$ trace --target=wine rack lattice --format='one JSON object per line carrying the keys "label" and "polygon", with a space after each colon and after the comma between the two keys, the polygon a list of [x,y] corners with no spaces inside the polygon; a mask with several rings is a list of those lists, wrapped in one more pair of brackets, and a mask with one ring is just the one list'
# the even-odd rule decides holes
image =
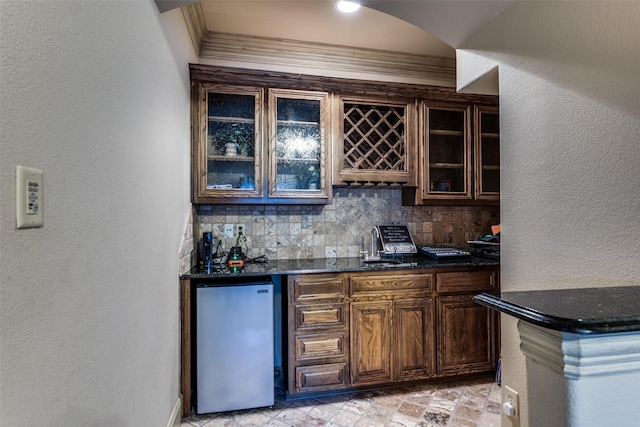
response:
{"label": "wine rack lattice", "polygon": [[406,171],[405,111],[404,107],[390,106],[355,104],[344,104],[344,169],[395,171]]}

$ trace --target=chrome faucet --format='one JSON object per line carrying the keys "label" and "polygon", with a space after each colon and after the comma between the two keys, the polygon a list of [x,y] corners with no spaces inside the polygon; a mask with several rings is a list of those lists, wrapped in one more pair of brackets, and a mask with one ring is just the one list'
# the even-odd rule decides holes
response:
{"label": "chrome faucet", "polygon": [[380,235],[378,230],[377,227],[374,227],[371,232],[371,258],[374,258],[379,256],[378,249],[378,239],[380,239]]}

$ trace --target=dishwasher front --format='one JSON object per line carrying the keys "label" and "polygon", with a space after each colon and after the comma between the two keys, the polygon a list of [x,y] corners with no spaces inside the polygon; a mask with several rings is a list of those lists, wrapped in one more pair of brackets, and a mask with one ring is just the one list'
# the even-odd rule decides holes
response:
{"label": "dishwasher front", "polygon": [[273,322],[274,288],[271,282],[262,281],[227,285],[215,285],[201,284],[196,291],[196,413],[200,414],[272,406],[274,402],[274,337]]}

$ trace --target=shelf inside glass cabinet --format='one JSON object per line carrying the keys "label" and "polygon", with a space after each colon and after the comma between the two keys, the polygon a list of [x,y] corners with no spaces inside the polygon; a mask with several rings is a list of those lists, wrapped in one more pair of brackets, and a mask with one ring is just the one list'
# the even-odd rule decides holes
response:
{"label": "shelf inside glass cabinet", "polygon": [[242,157],[212,156],[208,160],[209,165],[207,169],[207,188],[212,189],[255,189],[255,179],[254,158],[250,157]]}
{"label": "shelf inside glass cabinet", "polygon": [[236,156],[214,155],[209,155],[208,158],[210,160],[228,162],[254,162],[255,158],[254,157],[242,156]]}

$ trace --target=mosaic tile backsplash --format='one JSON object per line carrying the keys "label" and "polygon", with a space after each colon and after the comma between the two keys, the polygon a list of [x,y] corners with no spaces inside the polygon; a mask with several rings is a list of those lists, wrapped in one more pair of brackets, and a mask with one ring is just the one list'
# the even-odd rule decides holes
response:
{"label": "mosaic tile backsplash", "polygon": [[223,238],[224,224],[242,225],[246,237],[247,255],[251,258],[265,255],[270,259],[358,257],[361,249],[369,250],[371,229],[378,224],[407,224],[417,245],[438,244],[462,244],[480,235],[490,233],[490,226],[499,223],[499,206],[401,206],[401,189],[334,189],[333,203],[326,205],[202,205],[194,206],[195,214],[193,218],[195,241],[200,241],[203,232],[211,231],[214,237],[222,241],[222,247],[226,250],[235,245],[236,239]]}

